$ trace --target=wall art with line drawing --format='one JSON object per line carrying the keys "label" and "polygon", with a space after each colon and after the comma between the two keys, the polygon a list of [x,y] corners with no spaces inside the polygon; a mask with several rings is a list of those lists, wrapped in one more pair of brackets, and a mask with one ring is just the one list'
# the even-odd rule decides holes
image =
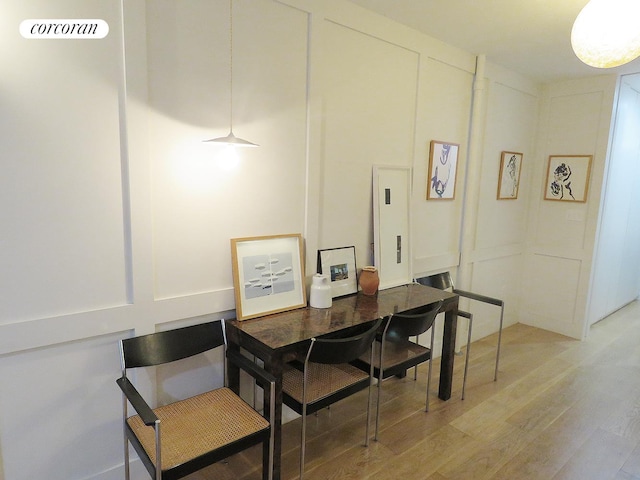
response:
{"label": "wall art with line drawing", "polygon": [[589,184],[592,155],[549,155],[544,197],[547,200],[575,202],[586,202]]}
{"label": "wall art with line drawing", "polygon": [[501,154],[501,159],[497,195],[497,199],[517,199],[523,155],[523,153],[503,151]]}
{"label": "wall art with line drawing", "polygon": [[454,199],[455,193],[459,145],[454,143],[431,140],[430,145],[430,150],[427,189],[427,199]]}

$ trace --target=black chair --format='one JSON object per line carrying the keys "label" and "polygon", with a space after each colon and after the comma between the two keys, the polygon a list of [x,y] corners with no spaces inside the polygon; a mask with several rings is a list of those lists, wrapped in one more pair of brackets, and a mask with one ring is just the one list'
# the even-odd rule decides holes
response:
{"label": "black chair", "polygon": [[[444,272],[429,276],[417,278],[415,282],[443,290],[448,290],[461,296],[476,301],[500,307],[500,316],[497,347],[494,376],[494,381],[497,381],[499,364],[504,312],[504,302],[499,299],[455,288],[449,272]],[[456,314],[469,320],[468,336],[467,343],[462,392],[462,399],[464,399],[469,357],[470,353],[471,340],[473,317],[471,313],[460,310]]]}
{"label": "black chair", "polygon": [[[275,378],[238,353],[225,350],[225,360],[234,363],[252,376],[270,397],[271,414],[266,417],[257,412],[230,389],[223,387],[152,409],[131,382],[127,374],[130,369],[160,365],[193,356],[221,346],[225,346],[224,321],[216,321],[122,340],[120,344],[122,368],[122,377],[116,381],[123,393],[123,415],[125,466],[125,478],[130,479],[128,441],[133,446],[153,479],[158,480],[178,479],[257,444],[263,443],[263,480],[271,479],[273,470],[274,434],[270,419],[274,419],[275,391]],[[129,403],[138,414],[129,417],[127,412]]]}
{"label": "black chair", "polygon": [[373,373],[372,369],[367,373],[349,363],[371,349],[371,345],[383,321],[382,317],[371,325],[367,325],[343,338],[312,338],[303,361],[291,362],[285,366],[283,374],[283,402],[302,416],[300,463],[300,479],[302,480],[304,472],[306,441],[306,416],[364,389],[369,388],[367,411],[367,422],[365,436],[365,446],[368,446]]}
{"label": "black chair", "polygon": [[[429,412],[429,397],[432,369],[432,354],[435,336],[434,321],[443,303],[442,300],[435,304],[429,305],[411,313],[401,313],[391,314],[387,323],[382,333],[372,346],[371,357],[365,354],[359,357],[353,364],[365,371],[373,367],[374,374],[378,381],[376,417],[376,423],[374,439],[378,440],[382,383],[387,378],[399,375],[403,376],[407,370],[420,364],[428,361],[428,372],[425,411]],[[418,336],[431,329],[430,348],[418,344]],[[416,337],[416,341],[411,341],[411,337]],[[416,372],[414,378],[418,377]]]}

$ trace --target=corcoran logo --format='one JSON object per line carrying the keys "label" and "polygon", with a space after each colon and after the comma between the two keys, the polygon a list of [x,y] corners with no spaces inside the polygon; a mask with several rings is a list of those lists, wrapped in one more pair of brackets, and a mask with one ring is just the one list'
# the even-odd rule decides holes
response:
{"label": "corcoran logo", "polygon": [[21,22],[19,29],[20,33],[24,38],[31,39],[101,39],[107,36],[109,32],[109,26],[104,20],[98,19],[29,19]]}

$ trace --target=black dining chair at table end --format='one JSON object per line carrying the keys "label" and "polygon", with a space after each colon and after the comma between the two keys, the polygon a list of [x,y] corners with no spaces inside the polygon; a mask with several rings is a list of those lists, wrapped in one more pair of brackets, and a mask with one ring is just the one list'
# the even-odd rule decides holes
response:
{"label": "black dining chair at table end", "polygon": [[[455,288],[450,272],[444,272],[432,275],[418,278],[415,281],[420,284],[452,292],[462,297],[490,305],[496,306],[500,308],[500,312],[497,347],[494,374],[494,381],[497,381],[499,365],[504,314],[504,301],[493,297]],[[471,338],[473,322],[473,314],[459,309],[457,315],[468,319],[469,323],[464,372],[463,376],[462,399],[464,399],[471,343]]]}
{"label": "black dining chair at table end", "polygon": [[[225,349],[224,321],[219,320],[202,324],[120,340],[122,375],[117,381],[123,395],[123,416],[125,467],[125,479],[130,479],[128,442],[133,446],[152,478],[156,480],[171,480],[183,477],[255,445],[263,443],[263,480],[272,480],[273,471],[274,439],[272,426],[269,419],[274,419],[275,391],[275,378],[239,353]],[[209,351],[219,347],[224,347],[225,367],[227,360],[251,375],[269,397],[271,409],[268,415],[264,416],[256,411],[230,389],[222,387],[153,409],[135,387],[127,374],[132,369],[162,365]],[[128,410],[129,404],[137,413],[129,417]]]}
{"label": "black dining chair at table end", "polygon": [[[391,313],[382,332],[372,345],[371,352],[366,353],[353,362],[355,366],[365,371],[373,367],[373,372],[378,381],[376,408],[376,422],[374,439],[378,440],[381,404],[382,381],[393,376],[402,375],[410,368],[417,368],[420,363],[428,362],[428,369],[425,411],[429,411],[430,388],[432,372],[432,354],[434,346],[435,332],[434,321],[442,306],[443,300],[434,304],[423,307],[411,313]],[[418,336],[430,330],[430,347],[419,344]],[[417,371],[413,378],[417,378]],[[413,336],[416,341],[411,341]]]}
{"label": "black dining chair at table end", "polygon": [[381,318],[371,324],[362,326],[357,333],[350,333],[348,337],[332,338],[319,337],[312,338],[303,359],[286,364],[283,373],[283,402],[302,417],[300,456],[300,480],[304,474],[306,443],[306,416],[315,412],[364,389],[369,388],[365,434],[365,446],[368,446],[369,438],[370,410],[372,398],[373,369],[365,372],[349,363],[371,349],[376,333],[381,327],[383,319]]}

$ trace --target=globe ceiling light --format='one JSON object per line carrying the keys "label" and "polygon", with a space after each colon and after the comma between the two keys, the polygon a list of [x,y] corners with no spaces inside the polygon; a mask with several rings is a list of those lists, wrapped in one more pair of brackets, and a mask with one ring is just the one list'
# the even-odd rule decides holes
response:
{"label": "globe ceiling light", "polygon": [[571,41],[573,49],[578,58],[588,65],[600,68],[610,68],[625,64],[640,56],[640,0],[590,0],[577,17],[574,23],[571,34]]}

